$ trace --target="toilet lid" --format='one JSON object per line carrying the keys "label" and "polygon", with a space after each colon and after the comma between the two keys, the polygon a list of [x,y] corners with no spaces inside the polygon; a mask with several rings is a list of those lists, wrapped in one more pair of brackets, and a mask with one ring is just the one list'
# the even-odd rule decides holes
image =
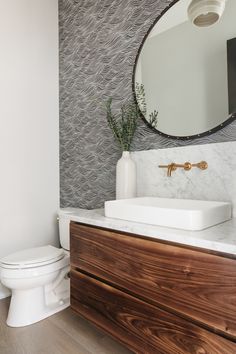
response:
{"label": "toilet lid", "polygon": [[64,252],[62,248],[57,248],[47,244],[47,246],[28,249],[11,254],[8,256],[1,259],[1,264],[3,267],[16,268],[25,268],[44,265],[54,262],[64,257]]}

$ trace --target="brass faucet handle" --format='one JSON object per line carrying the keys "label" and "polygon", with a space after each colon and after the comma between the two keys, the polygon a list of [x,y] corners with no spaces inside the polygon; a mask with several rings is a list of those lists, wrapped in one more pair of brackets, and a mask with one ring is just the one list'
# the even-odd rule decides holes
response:
{"label": "brass faucet handle", "polygon": [[183,166],[184,170],[187,171],[191,170],[192,166],[193,165],[189,162],[185,162]]}
{"label": "brass faucet handle", "polygon": [[[202,161],[196,164],[195,165],[197,167],[202,170],[206,170],[208,167],[208,163],[206,161]],[[192,165],[194,166],[194,164]]]}

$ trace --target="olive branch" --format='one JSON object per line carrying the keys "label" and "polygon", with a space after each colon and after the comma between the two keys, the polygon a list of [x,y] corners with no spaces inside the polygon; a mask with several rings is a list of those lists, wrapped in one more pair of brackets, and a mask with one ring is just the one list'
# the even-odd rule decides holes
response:
{"label": "olive branch", "polygon": [[107,119],[109,125],[112,131],[122,150],[123,151],[130,151],[130,149],[134,134],[137,126],[137,122],[139,117],[139,111],[138,107],[136,103],[132,101],[122,105],[119,114],[114,114],[111,109],[112,103],[112,98],[109,98],[106,103],[106,107]]}
{"label": "olive branch", "polygon": [[136,102],[132,100],[122,105],[119,113],[112,113],[112,98],[110,98],[105,102],[106,112],[106,116],[109,126],[111,129],[123,152],[124,151],[130,151],[131,145],[135,131],[137,127],[138,120],[141,112],[144,116],[152,127],[157,128],[157,121],[158,112],[155,110],[146,118],[147,114],[147,110],[146,106],[144,85],[136,82],[135,88],[136,98]]}
{"label": "olive branch", "polygon": [[135,88],[136,98],[140,111],[148,122],[152,127],[157,128],[158,120],[158,111],[155,110],[149,114],[148,118],[147,115],[147,109],[145,97],[145,92],[144,85],[137,82],[136,81]]}

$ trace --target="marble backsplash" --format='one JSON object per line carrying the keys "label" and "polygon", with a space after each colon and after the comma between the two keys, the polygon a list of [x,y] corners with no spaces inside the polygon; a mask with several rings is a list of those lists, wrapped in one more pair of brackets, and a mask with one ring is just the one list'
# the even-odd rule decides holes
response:
{"label": "marble backsplash", "polygon": [[[173,198],[193,199],[219,201],[230,201],[233,206],[233,215],[236,216],[236,142],[219,143],[189,146],[155,150],[138,151],[132,153],[132,158],[136,161],[137,169],[137,190],[138,196],[153,196]],[[185,171],[182,169],[178,169],[172,173],[172,177],[167,177],[167,169],[159,169],[158,164],[168,164],[172,162],[181,163],[188,161],[192,163],[196,163],[205,160],[208,164],[208,170],[201,170],[194,168],[190,171]]]}

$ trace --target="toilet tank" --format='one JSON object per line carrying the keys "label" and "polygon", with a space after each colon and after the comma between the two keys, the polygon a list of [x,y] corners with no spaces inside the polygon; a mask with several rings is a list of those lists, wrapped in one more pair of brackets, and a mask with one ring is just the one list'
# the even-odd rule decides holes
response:
{"label": "toilet tank", "polygon": [[65,210],[60,209],[58,213],[59,229],[59,235],[61,247],[66,250],[70,250],[70,215],[71,213]]}

